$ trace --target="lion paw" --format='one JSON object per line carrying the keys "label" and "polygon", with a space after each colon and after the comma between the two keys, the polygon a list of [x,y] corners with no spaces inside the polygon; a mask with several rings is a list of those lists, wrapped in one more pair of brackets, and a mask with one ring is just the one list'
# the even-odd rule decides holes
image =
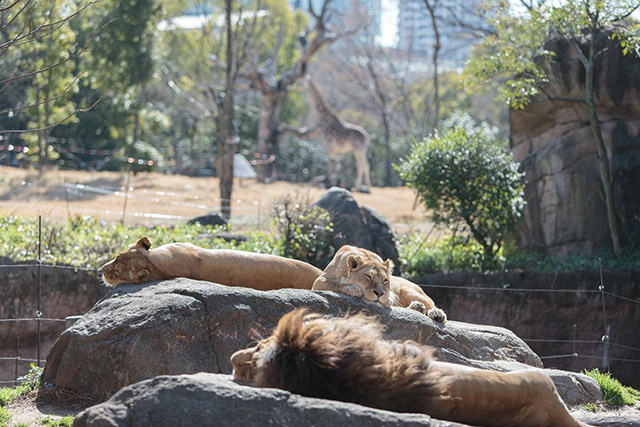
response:
{"label": "lion paw", "polygon": [[340,292],[341,292],[354,297],[361,297],[365,294],[364,293],[361,287],[357,285],[347,285],[340,288]]}
{"label": "lion paw", "polygon": [[442,309],[435,307],[428,311],[427,316],[429,317],[435,321],[443,323],[446,323],[447,319],[447,317],[445,313]]}
{"label": "lion paw", "polygon": [[423,314],[426,314],[427,311],[425,306],[422,302],[416,301],[412,301],[408,307],[408,308],[419,312]]}

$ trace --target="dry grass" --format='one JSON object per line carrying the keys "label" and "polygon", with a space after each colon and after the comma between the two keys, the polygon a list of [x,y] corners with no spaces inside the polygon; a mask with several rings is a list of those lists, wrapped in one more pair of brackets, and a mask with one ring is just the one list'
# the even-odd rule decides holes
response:
{"label": "dry grass", "polygon": [[[41,215],[48,220],[64,220],[69,215],[89,215],[108,221],[121,221],[125,199],[124,192],[127,180],[126,173],[109,172],[49,171],[42,180],[38,180],[36,171],[4,167],[0,167],[0,213],[23,215]],[[217,178],[200,178],[154,173],[143,173],[129,177],[130,196],[127,200],[126,224],[151,225],[175,223],[219,209],[219,186]],[[326,190],[308,185],[279,182],[268,184],[236,180],[234,186],[232,212],[236,228],[255,227],[266,228],[271,218],[271,201],[290,194],[313,202]],[[431,225],[425,218],[425,211],[420,207],[413,209],[416,192],[405,187],[395,188],[372,188],[371,194],[353,193],[358,203],[375,208],[391,223],[396,232],[403,232],[408,229],[429,230]],[[65,183],[96,187],[108,191],[118,191],[118,195],[100,194],[87,191],[65,190]]]}

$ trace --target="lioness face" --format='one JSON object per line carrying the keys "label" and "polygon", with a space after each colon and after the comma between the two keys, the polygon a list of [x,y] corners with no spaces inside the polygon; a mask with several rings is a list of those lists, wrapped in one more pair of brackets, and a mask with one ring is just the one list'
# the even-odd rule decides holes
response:
{"label": "lioness face", "polygon": [[146,252],[151,245],[148,239],[145,237],[141,239],[127,251],[119,253],[113,260],[105,264],[101,268],[104,282],[108,285],[113,286],[123,283],[140,283],[148,280],[150,276],[150,270],[151,266],[146,256]]}
{"label": "lioness face", "polygon": [[341,280],[346,284],[356,285],[362,289],[363,293],[363,297],[366,301],[378,303],[384,306],[390,306],[390,278],[392,267],[392,262],[388,260],[383,263],[375,262],[369,260],[365,261],[357,255],[351,255],[348,260],[348,268],[346,277]]}

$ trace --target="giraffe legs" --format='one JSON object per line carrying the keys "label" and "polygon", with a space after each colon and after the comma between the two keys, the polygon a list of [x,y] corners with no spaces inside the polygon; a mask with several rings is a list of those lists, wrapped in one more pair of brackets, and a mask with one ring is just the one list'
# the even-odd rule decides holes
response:
{"label": "giraffe legs", "polygon": [[[357,168],[356,190],[362,192],[368,193],[371,186],[370,177],[370,165],[365,151],[358,151],[360,150],[354,152]],[[363,178],[366,184],[363,188]]]}

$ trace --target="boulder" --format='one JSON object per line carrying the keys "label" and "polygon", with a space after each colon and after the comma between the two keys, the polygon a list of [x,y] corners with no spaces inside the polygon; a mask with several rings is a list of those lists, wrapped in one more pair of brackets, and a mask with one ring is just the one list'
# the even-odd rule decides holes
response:
{"label": "boulder", "polygon": [[192,219],[188,221],[188,224],[196,224],[196,223],[207,226],[228,226],[228,221],[220,215],[215,213],[205,215],[201,216]]}
{"label": "boulder", "polygon": [[104,400],[125,386],[160,375],[190,374],[200,372],[231,373],[230,355],[269,335],[284,314],[295,308],[304,307],[323,314],[342,315],[361,311],[377,317],[386,328],[385,338],[400,340],[410,339],[439,349],[435,356],[442,360],[491,369],[509,370],[543,366],[541,361],[522,340],[506,329],[451,321],[443,325],[409,309],[380,307],[343,294],[287,289],[264,292],[246,288],[237,288],[186,279],[176,279],[154,283],[117,286],[90,311],[59,337],[49,354],[43,376],[43,382]]}
{"label": "boulder", "polygon": [[[557,99],[585,99],[584,69],[568,42],[562,39],[553,39],[544,47],[555,53],[554,61],[540,60],[540,64],[550,77],[544,91],[557,100],[549,100],[542,95],[524,109],[510,111],[510,142],[515,160],[520,162],[526,175],[525,198],[528,202],[517,230],[517,242],[522,247],[542,247],[558,255],[588,253],[611,245],[606,209],[599,171],[596,143],[590,125],[587,105]],[[640,187],[636,184],[640,179],[640,65],[640,59],[635,55],[622,55],[618,43],[602,36],[597,50],[606,49],[595,61],[595,100],[605,143],[608,148],[614,184],[615,202],[621,220],[629,235],[640,230],[637,214],[640,210]]]}
{"label": "boulder", "polygon": [[399,265],[396,241],[390,226],[384,217],[374,209],[366,206],[359,206],[351,192],[343,188],[333,187],[326,192],[321,198],[314,202],[312,206],[318,206],[329,212],[335,233],[338,234],[336,244],[337,248],[345,244],[352,245],[370,250],[378,254],[384,259],[391,259],[395,265]]}
{"label": "boulder", "polygon": [[283,427],[312,426],[406,426],[462,426],[456,423],[437,421],[424,414],[403,414],[370,408],[355,404],[304,397],[276,389],[259,389],[238,384],[228,375],[200,373],[195,375],[161,376],[126,387],[104,403],[89,408],[75,417],[74,427],[94,426],[147,427],[172,427],[181,425],[262,427],[270,425]]}

